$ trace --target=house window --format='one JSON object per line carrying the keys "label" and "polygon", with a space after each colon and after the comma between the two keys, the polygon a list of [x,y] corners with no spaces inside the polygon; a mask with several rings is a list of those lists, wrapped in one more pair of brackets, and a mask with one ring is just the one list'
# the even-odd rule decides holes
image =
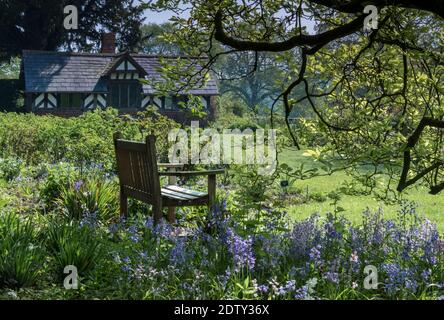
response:
{"label": "house window", "polygon": [[166,96],[164,102],[165,100],[164,104],[164,108],[168,110],[175,109],[174,101],[172,96]]}
{"label": "house window", "polygon": [[206,96],[202,96],[201,99],[202,104],[205,109],[209,109],[210,103],[210,97]]}
{"label": "house window", "polygon": [[168,110],[172,110],[183,109],[186,105],[182,104],[185,103],[188,101],[188,97],[186,96],[166,96],[164,102],[164,108]]}
{"label": "house window", "polygon": [[83,104],[83,101],[82,94],[78,93],[61,93],[59,96],[59,104],[60,108],[71,109],[81,109]]}
{"label": "house window", "polygon": [[141,90],[140,84],[138,82],[134,83],[127,82],[123,83],[113,83],[109,85],[110,93],[110,106],[118,108],[137,108],[140,106]]}
{"label": "house window", "polygon": [[177,108],[182,109],[186,107],[187,106],[186,104],[188,101],[188,97],[184,95],[180,96],[175,97]]}

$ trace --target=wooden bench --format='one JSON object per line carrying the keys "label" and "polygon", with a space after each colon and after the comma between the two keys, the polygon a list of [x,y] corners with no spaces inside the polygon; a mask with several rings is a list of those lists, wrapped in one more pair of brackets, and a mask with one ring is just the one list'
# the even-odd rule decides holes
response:
{"label": "wooden bench", "polygon": [[[175,171],[179,168],[183,168],[182,164],[158,164],[155,142],[156,139],[154,135],[147,136],[145,143],[123,140],[120,133],[115,133],[113,137],[115,149],[118,175],[120,184],[120,212],[122,216],[128,216],[128,197],[130,197],[152,205],[153,217],[156,223],[160,221],[163,207],[168,207],[168,222],[175,223],[175,208],[183,206],[197,206],[206,205],[211,208],[215,200],[216,190],[216,175],[224,172],[223,168],[219,170],[199,171]],[[182,177],[201,176],[203,175],[208,176],[208,189],[206,193],[188,189],[181,187],[176,184],[176,177]],[[160,176],[166,176],[169,178],[168,185],[161,187]],[[158,171],[158,167],[163,167],[168,170],[163,172]]]}

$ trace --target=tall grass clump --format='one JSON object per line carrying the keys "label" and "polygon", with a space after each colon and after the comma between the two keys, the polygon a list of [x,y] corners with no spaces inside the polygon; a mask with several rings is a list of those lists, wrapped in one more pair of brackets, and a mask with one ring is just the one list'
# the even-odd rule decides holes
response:
{"label": "tall grass clump", "polygon": [[31,221],[25,219],[14,213],[8,213],[4,214],[0,213],[0,286],[15,288],[30,286],[35,283],[41,267],[43,258],[43,252],[41,244],[38,239],[38,234]]}
{"label": "tall grass clump", "polygon": [[65,223],[58,221],[52,221],[48,228],[46,243],[47,248],[55,264],[56,273],[61,277],[63,276],[63,271],[66,266],[71,265],[75,266],[80,276],[88,275],[93,269],[102,256],[102,249],[101,244],[91,226],[94,223],[91,218],[86,218],[80,222],[72,221]]}
{"label": "tall grass clump", "polygon": [[118,185],[114,182],[95,175],[85,180],[79,180],[75,181],[66,187],[64,186],[61,191],[60,198],[56,200],[56,202],[66,218],[80,220],[86,216],[92,214],[96,215],[101,221],[108,221],[118,216]]}

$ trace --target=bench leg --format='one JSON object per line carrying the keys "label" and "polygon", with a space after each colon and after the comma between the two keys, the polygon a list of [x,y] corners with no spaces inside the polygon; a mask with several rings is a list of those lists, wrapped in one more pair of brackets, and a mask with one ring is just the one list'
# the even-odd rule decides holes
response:
{"label": "bench leg", "polygon": [[159,223],[162,217],[162,206],[160,205],[154,205],[152,206],[153,216],[155,224]]}
{"label": "bench leg", "polygon": [[168,207],[168,222],[172,224],[176,222],[175,207]]}
{"label": "bench leg", "polygon": [[128,215],[128,199],[126,195],[125,195],[123,191],[120,191],[120,213],[121,217],[127,217]]}
{"label": "bench leg", "polygon": [[[168,207],[168,214],[167,216],[168,222],[172,224],[175,223],[176,219],[175,212],[175,207]],[[177,177],[173,176],[169,176],[168,181],[169,184],[171,185],[175,185],[177,182]],[[177,171],[176,170],[175,168],[169,168],[168,171],[173,172]]]}
{"label": "bench leg", "polygon": [[208,193],[209,201],[208,205],[210,211],[215,202],[216,194],[216,175],[209,175],[208,178]]}

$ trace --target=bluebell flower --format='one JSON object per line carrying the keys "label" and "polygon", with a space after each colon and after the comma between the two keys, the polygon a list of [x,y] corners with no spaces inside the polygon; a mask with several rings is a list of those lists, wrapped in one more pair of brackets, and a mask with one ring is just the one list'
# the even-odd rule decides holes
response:
{"label": "bluebell flower", "polygon": [[309,258],[312,263],[314,263],[315,267],[318,267],[323,265],[323,262],[321,258],[321,253],[320,248],[321,250],[321,245],[317,245],[316,247],[311,248],[309,255]]}
{"label": "bluebell flower", "polygon": [[329,281],[333,283],[338,284],[339,282],[339,277],[338,273],[329,271],[325,273],[324,278]]}
{"label": "bluebell flower", "polygon": [[93,212],[91,213],[88,211],[86,211],[83,216],[80,222],[80,226],[82,227],[85,226],[90,227],[92,228],[96,226],[98,222],[97,212]]}
{"label": "bluebell flower", "polygon": [[258,284],[257,289],[256,291],[261,294],[264,294],[268,292],[269,290],[269,286],[262,284],[264,285],[259,285]]}
{"label": "bluebell flower", "polygon": [[184,267],[187,267],[186,263],[189,255],[187,251],[186,245],[185,238],[181,237],[176,241],[175,240],[175,244],[170,253],[170,262],[174,265],[180,265]]}
{"label": "bluebell flower", "polygon": [[294,297],[297,300],[304,300],[308,298],[309,296],[309,289],[307,285],[305,285],[300,288],[296,290],[296,293]]}
{"label": "bluebell flower", "polygon": [[75,182],[74,185],[74,190],[79,191],[83,184],[83,181],[81,180],[79,180]]}
{"label": "bluebell flower", "polygon": [[249,270],[253,269],[255,265],[255,258],[254,253],[252,247],[252,241],[251,237],[244,239],[238,235],[230,228],[228,228],[227,233],[227,246],[230,253],[233,259],[236,271],[240,271],[244,266]]}
{"label": "bluebell flower", "polygon": [[128,233],[128,239],[133,242],[138,243],[141,239],[138,233],[138,229],[137,226],[133,225],[132,225],[127,228]]}
{"label": "bluebell flower", "polygon": [[121,268],[122,270],[122,271],[126,272],[130,272],[132,270],[131,265],[131,261],[129,257],[127,256],[125,257],[121,260],[122,264]]}
{"label": "bluebell flower", "polygon": [[115,234],[119,231],[119,227],[118,224],[113,223],[108,226],[108,231],[112,234],[114,235]]}

